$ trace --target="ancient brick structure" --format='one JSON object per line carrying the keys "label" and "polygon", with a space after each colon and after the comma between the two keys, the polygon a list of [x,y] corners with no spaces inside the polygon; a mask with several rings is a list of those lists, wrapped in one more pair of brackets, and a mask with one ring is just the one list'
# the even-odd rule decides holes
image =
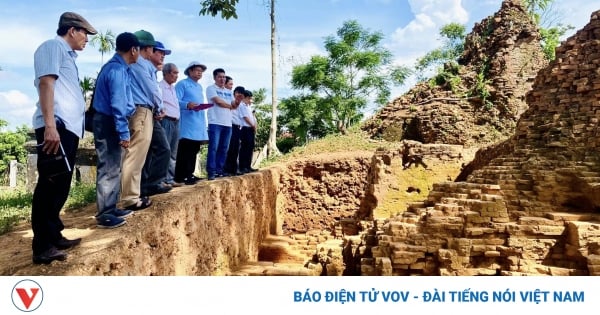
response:
{"label": "ancient brick structure", "polygon": [[545,274],[550,275],[600,275],[600,158],[598,151],[600,140],[600,10],[592,13],[590,23],[564,42],[556,51],[556,59],[539,73],[527,97],[528,109],[521,116],[515,134],[505,146],[513,148],[513,152],[500,154],[485,166],[472,172],[465,182],[449,182],[436,184],[425,202],[414,204],[401,216],[379,224],[371,230],[372,235],[380,234],[371,247],[372,256],[363,261],[369,266],[362,269],[372,274],[485,275]]}
{"label": "ancient brick structure", "polygon": [[547,64],[540,45],[540,36],[537,28],[521,5],[519,0],[505,0],[498,12],[476,24],[465,40],[464,51],[458,66],[445,65],[445,77],[436,84],[421,82],[406,93],[389,104],[365,123],[363,128],[374,137],[394,141],[408,139],[428,143],[453,144],[472,146],[492,143],[507,138],[513,134],[519,116],[528,107],[524,101],[525,93],[529,90],[538,71]]}

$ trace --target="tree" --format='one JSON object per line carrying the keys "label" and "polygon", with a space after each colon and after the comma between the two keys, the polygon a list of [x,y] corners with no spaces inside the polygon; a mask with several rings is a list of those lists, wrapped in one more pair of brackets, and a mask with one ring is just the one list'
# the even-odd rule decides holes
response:
{"label": "tree", "polygon": [[443,43],[442,47],[433,50],[427,53],[422,57],[418,59],[414,70],[421,76],[423,76],[425,71],[433,66],[439,66],[447,62],[457,61],[457,59],[462,53],[464,49],[464,41],[466,37],[465,31],[465,26],[458,23],[450,23],[443,26],[440,30],[440,34],[443,39]]}
{"label": "tree", "polygon": [[[266,147],[266,157],[272,157],[281,154],[276,144],[277,138],[277,110],[276,61],[276,35],[275,12],[275,0],[269,0],[271,27],[271,47],[272,95],[272,113],[269,137]],[[237,6],[239,0],[204,0],[200,3],[202,7],[199,13],[201,15],[208,15],[215,16],[221,12],[221,18],[228,20],[231,18],[237,19],[236,4]]]}
{"label": "tree", "polygon": [[82,90],[83,95],[86,102],[88,101],[88,98],[94,90],[95,86],[95,79],[91,77],[85,76],[84,76],[83,80],[80,81],[80,86]]}
{"label": "tree", "polygon": [[103,55],[112,51],[116,46],[115,39],[115,35],[108,29],[105,33],[100,32],[92,37],[90,42],[93,47],[97,47],[99,52],[101,53],[101,66],[103,63]]}
{"label": "tree", "polygon": [[305,95],[293,96],[282,100],[280,106],[280,121],[287,131],[293,138],[293,146],[298,146],[306,144],[309,140],[321,138],[337,131],[337,126],[334,122],[328,105],[328,101],[320,97],[316,94],[307,94]]}
{"label": "tree", "polygon": [[392,54],[381,46],[383,35],[379,32],[371,32],[365,29],[355,19],[345,22],[337,31],[337,36],[328,36],[325,40],[325,48],[328,56],[313,56],[308,63],[293,67],[291,83],[294,88],[308,90],[311,94],[315,94],[320,100],[317,110],[322,113],[317,116],[331,121],[326,122],[334,126],[336,130],[343,133],[349,126],[360,121],[362,117],[362,111],[368,103],[369,98],[374,97],[377,104],[381,105],[386,103],[390,95],[390,84],[402,84],[411,71],[405,68],[391,66]]}
{"label": "tree", "polygon": [[[27,153],[24,145],[27,140],[28,127],[22,126],[15,131],[0,131],[0,173],[4,173],[8,169],[11,160],[16,160],[21,163],[26,163]],[[8,125],[7,121],[0,119],[0,130],[1,130]]]}
{"label": "tree", "polygon": [[560,43],[560,39],[568,31],[574,28],[573,26],[560,24],[560,13],[554,6],[554,0],[522,0],[525,7],[528,13],[540,29],[541,41],[541,45],[545,55],[548,60],[553,60],[555,57],[555,49]]}

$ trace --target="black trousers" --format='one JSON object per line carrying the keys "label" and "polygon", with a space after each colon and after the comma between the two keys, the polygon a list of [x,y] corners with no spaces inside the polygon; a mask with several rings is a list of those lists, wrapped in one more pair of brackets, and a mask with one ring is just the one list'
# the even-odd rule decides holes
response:
{"label": "black trousers", "polygon": [[[33,233],[32,251],[34,255],[40,254],[48,249],[62,237],[61,231],[65,228],[59,215],[68,197],[71,185],[73,171],[60,174],[53,176],[48,176],[47,171],[44,166],[38,163],[38,180],[33,195],[32,201],[31,222]],[[57,128],[65,154],[73,170],[75,163],[79,137],[66,129],[63,124],[57,122]],[[37,144],[41,144],[44,140],[44,135],[45,127],[35,129]],[[37,146],[38,162],[47,154],[42,151],[42,146]]]}
{"label": "black trousers", "polygon": [[240,133],[240,141],[239,164],[240,170],[249,170],[251,167],[252,160],[255,144],[255,132],[253,128],[249,127],[242,127]]}
{"label": "black trousers", "polygon": [[147,153],[145,163],[142,170],[141,183],[141,191],[142,195],[146,195],[151,191],[161,186],[162,182],[166,180],[170,159],[170,145],[168,141],[164,130],[161,123],[155,120],[153,123],[153,129],[150,147]]}
{"label": "black trousers", "polygon": [[238,171],[238,158],[240,147],[240,134],[241,130],[239,125],[232,125],[232,132],[226,160],[224,168],[224,172],[234,174]]}
{"label": "black trousers", "polygon": [[175,171],[174,182],[183,182],[186,178],[190,178],[193,174],[195,170],[196,166],[196,161],[197,155],[200,149],[201,141],[187,139],[185,138],[179,139],[176,162]]}

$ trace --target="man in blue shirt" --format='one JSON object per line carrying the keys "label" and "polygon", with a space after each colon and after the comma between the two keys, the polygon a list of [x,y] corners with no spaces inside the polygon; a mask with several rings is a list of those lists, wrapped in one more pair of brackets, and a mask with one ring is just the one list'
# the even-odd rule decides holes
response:
{"label": "man in blue shirt", "polygon": [[125,153],[123,159],[121,183],[121,200],[123,208],[135,211],[145,209],[151,205],[150,199],[146,196],[141,196],[141,184],[142,170],[152,137],[154,113],[161,111],[161,99],[156,76],[156,68],[148,59],[152,53],[156,43],[152,34],[143,29],[134,33],[140,43],[140,49],[138,60],[130,66],[132,73],[132,95],[136,110],[134,114],[129,120],[130,142],[129,147],[125,149]]}
{"label": "man in blue shirt", "polygon": [[140,43],[134,34],[126,32],[118,35],[116,39],[116,53],[102,68],[96,81],[93,104],[95,111],[93,127],[95,147],[97,154],[97,176],[96,180],[97,200],[97,210],[96,219],[99,228],[116,228],[126,223],[125,218],[131,214],[132,210],[121,210],[116,207],[120,190],[121,176],[121,162],[122,148],[128,148],[130,143],[129,120],[136,110],[131,91],[131,72],[128,66],[138,60]]}
{"label": "man in blue shirt", "polygon": [[[167,138],[166,131],[161,123],[166,114],[164,108],[163,93],[160,89],[161,105],[162,109],[154,112],[154,116],[150,146],[146,156],[145,164],[142,170],[141,187],[141,194],[145,196],[150,196],[168,192],[172,189],[171,185],[166,184],[168,170],[170,161],[171,151],[170,145]],[[153,52],[148,60],[151,62],[157,71],[163,70],[165,56],[171,54],[171,50],[167,49],[161,42],[155,41],[156,44],[153,49]],[[155,85],[159,86],[158,81]]]}
{"label": "man in blue shirt", "polygon": [[[64,227],[59,215],[62,208],[68,197],[79,139],[83,137],[85,101],[80,89],[78,71],[75,61],[77,53],[85,48],[89,35],[97,34],[96,30],[81,15],[71,12],[65,12],[60,16],[56,37],[41,44],[34,53],[35,84],[39,97],[36,110],[33,116],[33,125],[37,142],[38,165],[38,180],[33,194],[31,220],[33,235],[32,249],[34,264],[48,264],[55,260],[65,260],[67,255],[63,250],[78,245],[82,239],[67,240],[61,233]],[[63,157],[62,171],[57,171],[55,167],[42,161],[54,160],[58,154]]]}
{"label": "man in blue shirt", "polygon": [[199,109],[201,104],[205,102],[202,85],[198,82],[202,77],[204,71],[208,68],[203,64],[193,60],[184,71],[187,78],[178,82],[175,87],[176,93],[178,98],[180,111],[180,133],[176,159],[174,182],[183,183],[190,185],[197,184],[199,178],[194,175],[196,164],[196,157],[200,149],[200,146],[208,140],[206,115],[206,109]]}

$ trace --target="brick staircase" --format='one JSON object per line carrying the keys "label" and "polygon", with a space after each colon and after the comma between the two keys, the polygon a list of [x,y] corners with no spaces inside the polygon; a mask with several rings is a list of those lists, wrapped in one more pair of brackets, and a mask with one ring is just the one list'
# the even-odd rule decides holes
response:
{"label": "brick staircase", "polygon": [[[557,275],[577,275],[600,274],[600,256],[594,255],[600,246],[600,213],[571,213],[540,210],[541,216],[530,216],[523,212],[514,221],[509,216],[508,203],[504,198],[506,191],[499,185],[468,182],[447,182],[435,184],[426,201],[410,204],[405,213],[382,224],[382,229],[378,232],[377,243],[372,249],[373,261],[369,263],[375,270],[372,274],[395,275],[516,275],[536,274]],[[510,165],[497,165],[486,170],[488,178],[492,174],[498,176],[512,172]],[[588,171],[582,175],[595,181],[596,173]],[[522,195],[534,192],[513,189]],[[502,162],[512,163],[511,158]]]}

